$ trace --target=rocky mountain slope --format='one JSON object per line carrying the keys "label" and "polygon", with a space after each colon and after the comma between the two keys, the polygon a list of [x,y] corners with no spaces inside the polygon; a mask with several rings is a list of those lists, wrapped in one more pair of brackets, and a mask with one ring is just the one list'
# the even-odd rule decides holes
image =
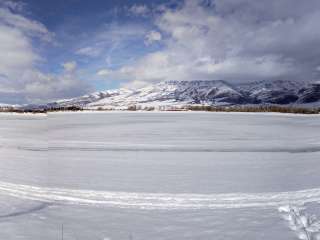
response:
{"label": "rocky mountain slope", "polygon": [[144,107],[164,107],[189,105],[194,104],[219,105],[265,104],[313,104],[320,105],[320,82],[306,83],[301,85],[301,82],[277,80],[278,81],[263,81],[237,84],[233,84],[221,80],[217,81],[169,81],[151,85],[138,89],[128,89],[122,88],[115,90],[102,91],[71,99],[57,101],[48,104],[47,107],[61,107],[76,106],[88,108],[105,108],[120,109],[127,108],[134,105]]}

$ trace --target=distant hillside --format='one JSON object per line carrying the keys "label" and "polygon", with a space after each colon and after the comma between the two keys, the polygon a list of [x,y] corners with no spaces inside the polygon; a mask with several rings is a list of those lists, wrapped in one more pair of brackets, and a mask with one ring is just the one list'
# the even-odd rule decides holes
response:
{"label": "distant hillside", "polygon": [[153,109],[166,110],[190,107],[195,106],[209,106],[213,107],[240,106],[256,107],[272,105],[287,107],[290,106],[307,108],[314,107],[320,108],[320,82],[306,83],[280,80],[274,81],[263,81],[235,84],[220,80],[205,81],[201,80],[197,81],[168,81],[155,84],[151,84],[143,88],[133,89],[122,88],[113,90],[101,91],[75,98],[60,100],[41,105],[16,105],[0,104],[0,110],[4,111],[12,109],[35,111],[57,110],[98,109],[114,110],[119,109],[123,110],[132,108],[141,109]]}
{"label": "distant hillside", "polygon": [[237,84],[232,84],[222,80],[204,81],[170,81],[153,84],[137,89],[129,89],[123,88],[112,90],[97,92],[76,98],[53,102],[46,105],[49,107],[62,107],[75,106],[92,109],[102,108],[119,109],[125,109],[131,106],[152,107],[158,108],[163,107],[191,105],[206,105],[217,106],[238,105],[253,104],[251,105],[272,104],[277,104],[281,105],[294,104],[301,105],[306,104],[320,106],[320,82],[301,84],[300,82],[279,80],[275,81],[265,81]]}

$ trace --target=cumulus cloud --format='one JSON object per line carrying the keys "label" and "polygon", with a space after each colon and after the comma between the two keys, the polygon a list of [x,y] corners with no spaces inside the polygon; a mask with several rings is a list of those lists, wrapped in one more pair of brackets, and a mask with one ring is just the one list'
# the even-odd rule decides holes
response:
{"label": "cumulus cloud", "polygon": [[10,1],[6,1],[5,4],[0,4],[0,96],[0,102],[7,103],[39,102],[62,97],[72,96],[84,93],[88,88],[87,84],[82,83],[77,77],[75,73],[76,64],[72,62],[64,64],[65,70],[61,75],[57,74],[47,74],[38,69],[39,63],[46,61],[33,46],[35,40],[44,42],[49,45],[54,36],[44,25],[39,22],[27,18],[20,13],[21,7]]}
{"label": "cumulus cloud", "polygon": [[77,67],[77,63],[74,61],[69,61],[71,62],[66,62],[62,64],[63,68],[64,68],[65,72],[70,73],[76,72],[75,71]]}
{"label": "cumulus cloud", "polygon": [[102,69],[98,71],[97,74],[99,76],[107,76],[112,73],[112,71],[108,69]]}
{"label": "cumulus cloud", "polygon": [[[318,46],[320,41],[320,31],[317,23],[320,22],[320,1],[316,0],[305,1],[295,0],[285,0],[281,1],[275,0],[264,1],[242,0],[237,1],[227,0],[204,1],[200,0],[185,0],[183,4],[177,8],[165,8],[154,18],[154,23],[163,37],[164,49],[145,55],[133,64],[124,66],[113,73],[113,77],[142,82],[152,82],[164,80],[223,79],[231,81],[244,81],[282,79],[313,80],[319,78],[319,73],[315,74],[315,70],[320,64],[320,50]],[[155,34],[149,34],[146,42],[153,42],[148,40],[154,39]]]}
{"label": "cumulus cloud", "polygon": [[8,3],[3,6],[8,6],[7,8],[5,7],[0,8],[0,22],[4,25],[9,26],[7,27],[18,29],[26,35],[39,37],[43,39],[43,40],[50,41],[52,40],[53,34],[47,30],[47,29],[44,25],[39,22],[32,20],[29,19],[19,14],[14,13],[12,9],[17,9],[19,5],[14,5],[14,3],[12,2],[6,2]]}
{"label": "cumulus cloud", "polygon": [[149,32],[148,32],[146,36],[145,37],[145,44],[148,45],[149,45],[155,42],[161,41],[162,37],[161,33],[153,30]]}
{"label": "cumulus cloud", "polygon": [[149,6],[143,5],[139,5],[135,4],[129,8],[129,12],[133,14],[133,15],[140,16],[146,16],[150,11],[151,10],[147,7]]}

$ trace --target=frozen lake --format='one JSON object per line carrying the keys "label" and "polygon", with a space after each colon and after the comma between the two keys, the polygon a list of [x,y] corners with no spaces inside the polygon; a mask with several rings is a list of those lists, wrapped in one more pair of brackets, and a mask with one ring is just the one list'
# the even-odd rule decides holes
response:
{"label": "frozen lake", "polygon": [[96,113],[62,113],[45,115],[22,115],[0,114],[0,239],[12,240],[19,239],[42,240],[61,239],[62,225],[65,239],[89,240],[137,239],[141,240],[160,239],[225,239],[267,240],[274,239],[288,240],[296,237],[278,211],[278,207],[290,204],[305,208],[308,213],[320,216],[320,116],[303,116],[299,115],[181,112],[100,112]]}

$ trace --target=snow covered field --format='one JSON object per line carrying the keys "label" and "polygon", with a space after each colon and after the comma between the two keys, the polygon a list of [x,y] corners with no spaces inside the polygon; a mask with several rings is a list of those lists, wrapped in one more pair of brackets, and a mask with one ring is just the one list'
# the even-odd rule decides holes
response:
{"label": "snow covered field", "polygon": [[[210,239],[283,240],[296,239],[296,232],[305,231],[297,226],[296,215],[317,215],[320,219],[320,117],[300,115],[180,112],[102,112],[96,113],[62,113],[45,115],[26,115],[0,114],[0,239],[54,240],[62,238],[62,224],[64,239],[90,240],[133,239],[145,240],[156,239]],[[314,227],[310,236],[317,240],[319,228]],[[293,205],[295,210],[288,210],[287,205]],[[303,207],[305,212],[299,213]]]}

